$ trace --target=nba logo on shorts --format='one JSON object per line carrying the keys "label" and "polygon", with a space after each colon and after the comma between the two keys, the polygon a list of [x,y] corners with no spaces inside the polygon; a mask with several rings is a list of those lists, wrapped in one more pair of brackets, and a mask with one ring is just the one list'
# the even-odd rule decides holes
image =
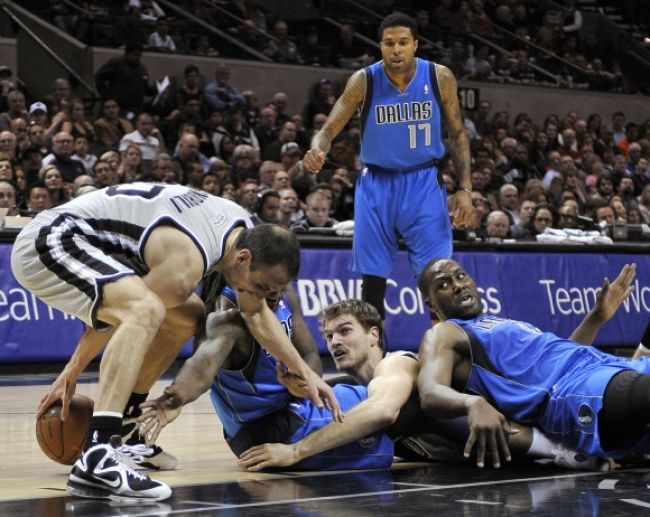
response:
{"label": "nba logo on shorts", "polygon": [[593,422],[594,416],[594,412],[592,408],[587,404],[581,404],[578,409],[577,418],[580,425],[584,427],[589,427]]}
{"label": "nba logo on shorts", "polygon": [[373,433],[373,434],[367,436],[357,441],[362,448],[368,449],[372,447],[377,443],[378,439],[378,435],[377,433]]}

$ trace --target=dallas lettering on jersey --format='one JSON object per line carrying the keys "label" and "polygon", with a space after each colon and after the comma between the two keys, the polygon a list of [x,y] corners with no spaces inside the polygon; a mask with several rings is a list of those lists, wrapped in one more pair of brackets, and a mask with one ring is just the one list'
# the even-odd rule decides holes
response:
{"label": "dallas lettering on jersey", "polygon": [[195,190],[191,190],[186,193],[179,195],[174,196],[169,199],[179,213],[182,213],[185,208],[190,208],[198,206],[202,204],[211,194]]}
{"label": "dallas lettering on jersey", "polygon": [[432,102],[428,100],[420,102],[401,103],[382,105],[380,104],[375,106],[377,124],[386,124],[417,121],[430,119],[432,115]]}

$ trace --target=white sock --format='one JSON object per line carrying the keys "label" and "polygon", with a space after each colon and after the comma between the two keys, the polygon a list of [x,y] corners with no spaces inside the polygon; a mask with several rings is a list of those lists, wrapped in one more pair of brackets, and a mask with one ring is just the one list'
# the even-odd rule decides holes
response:
{"label": "white sock", "polygon": [[552,440],[546,435],[536,428],[532,428],[532,439],[530,447],[526,454],[530,456],[541,458],[553,458],[556,456],[550,451],[556,450],[561,447],[561,444]]}

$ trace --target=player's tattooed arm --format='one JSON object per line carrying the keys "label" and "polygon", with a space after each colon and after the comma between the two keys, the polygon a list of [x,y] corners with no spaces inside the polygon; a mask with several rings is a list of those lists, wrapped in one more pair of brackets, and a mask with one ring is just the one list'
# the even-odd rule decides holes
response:
{"label": "player's tattooed arm", "polygon": [[334,105],[325,123],[322,128],[314,137],[311,144],[311,149],[318,149],[322,151],[326,154],[330,151],[332,141],[340,132],[352,117],[359,106],[364,100],[365,95],[366,83],[365,73],[362,69],[352,75],[348,81],[344,91]]}
{"label": "player's tattooed arm", "polygon": [[457,92],[457,83],[453,74],[447,67],[440,65],[436,65],[437,76],[441,97],[442,108],[446,124],[449,130],[450,141],[451,145],[451,153],[457,177],[459,187],[471,189],[471,160],[469,140],[464,130]]}
{"label": "player's tattooed arm", "polygon": [[471,180],[471,164],[470,143],[464,129],[457,93],[457,83],[453,74],[447,67],[435,64],[441,97],[442,109],[446,124],[449,130],[451,153],[456,173],[456,177],[459,188],[455,194],[451,206],[454,225],[461,227],[471,225],[473,208],[471,195],[470,191],[472,187]]}

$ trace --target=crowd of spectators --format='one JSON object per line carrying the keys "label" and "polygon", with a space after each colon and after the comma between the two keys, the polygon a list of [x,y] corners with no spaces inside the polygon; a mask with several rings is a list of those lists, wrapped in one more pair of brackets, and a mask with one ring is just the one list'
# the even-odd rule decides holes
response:
{"label": "crowd of spectators", "polygon": [[[648,88],[638,64],[628,60],[623,50],[605,32],[584,28],[583,15],[576,6],[576,0],[560,0],[556,3],[527,0],[443,0],[424,1],[380,2],[371,6],[379,17],[397,8],[412,15],[416,20],[422,39],[418,55],[446,64],[459,79],[557,86],[626,93],[645,92]],[[285,21],[253,0],[223,0],[211,2],[176,2],[178,7],[275,62],[356,69],[380,58],[378,48],[367,43],[376,41],[376,31],[380,20],[362,11],[350,12],[352,7],[344,2],[331,1],[323,4],[324,14],[341,21],[339,29],[324,25],[318,20]],[[59,28],[92,45],[121,47],[126,44],[135,44],[151,51],[225,57],[251,58],[251,54],[208,31],[176,12],[167,12],[154,0],[126,0],[122,2],[102,2],[91,0],[67,0],[63,2],[51,2],[39,12]]]}
{"label": "crowd of spectators", "polygon": [[[140,47],[129,45],[122,56],[98,71],[97,82],[107,85],[99,113],[88,112],[80,100],[72,98],[66,79],[56,79],[50,94],[28,101],[25,87],[3,68],[5,83],[12,85],[0,95],[0,207],[31,214],[95,189],[138,180],[185,184],[240,203],[259,222],[278,222],[304,233],[326,228],[354,218],[354,184],[361,167],[359,159],[359,120],[355,117],[334,141],[325,167],[317,175],[302,168],[302,158],[314,133],[321,128],[335,100],[336,86],[325,78],[312,86],[312,96],[301,112],[289,113],[287,95],[281,92],[261,100],[253,90],[239,91],[229,81],[229,68],[220,63],[214,71],[215,80],[201,87],[196,78],[202,73],[195,65],[188,65],[178,87],[164,95],[149,96]],[[631,224],[650,223],[650,118],[629,120],[621,111],[604,121],[598,113],[551,114],[536,122],[526,113],[493,112],[490,100],[483,99],[475,114],[466,113],[464,123],[472,149],[472,191],[476,211],[472,234],[481,239],[534,239],[547,228],[589,230],[621,220]],[[439,170],[450,196],[457,188],[452,160],[444,159]],[[141,84],[127,76],[129,71],[140,76]]]}

